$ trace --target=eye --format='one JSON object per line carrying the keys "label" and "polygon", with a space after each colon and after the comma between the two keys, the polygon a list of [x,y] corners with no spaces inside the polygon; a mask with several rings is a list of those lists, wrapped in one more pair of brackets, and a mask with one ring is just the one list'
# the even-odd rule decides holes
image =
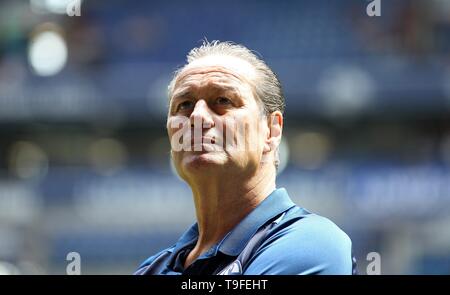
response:
{"label": "eye", "polygon": [[184,101],[178,104],[177,109],[177,111],[190,109],[191,108],[193,107],[193,102],[189,100],[185,100],[187,101]]}
{"label": "eye", "polygon": [[218,97],[215,102],[216,104],[224,106],[231,105],[232,105],[232,101],[229,99],[225,97]]}

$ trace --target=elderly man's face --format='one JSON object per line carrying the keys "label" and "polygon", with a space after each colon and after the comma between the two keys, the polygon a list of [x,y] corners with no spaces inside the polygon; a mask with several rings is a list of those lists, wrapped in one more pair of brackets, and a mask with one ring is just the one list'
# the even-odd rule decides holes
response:
{"label": "elderly man's face", "polygon": [[218,56],[209,56],[193,62],[181,72],[175,83],[170,102],[167,125],[168,133],[172,146],[172,155],[175,166],[181,177],[186,179],[193,175],[207,172],[211,169],[225,169],[231,173],[238,170],[252,172],[258,167],[263,159],[263,155],[269,130],[261,103],[256,100],[254,92],[255,71],[251,65],[244,61],[234,57]]}

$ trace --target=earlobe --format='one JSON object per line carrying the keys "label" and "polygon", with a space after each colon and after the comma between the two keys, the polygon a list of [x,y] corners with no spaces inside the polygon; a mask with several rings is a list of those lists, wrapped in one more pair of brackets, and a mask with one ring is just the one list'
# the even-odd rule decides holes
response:
{"label": "earlobe", "polygon": [[263,152],[266,153],[270,152],[272,150],[272,146],[270,142],[270,138],[264,145],[264,147]]}

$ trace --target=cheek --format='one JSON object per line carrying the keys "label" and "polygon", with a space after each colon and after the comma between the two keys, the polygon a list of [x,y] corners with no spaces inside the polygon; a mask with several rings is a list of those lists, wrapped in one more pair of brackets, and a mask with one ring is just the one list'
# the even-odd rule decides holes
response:
{"label": "cheek", "polygon": [[178,116],[172,117],[168,119],[167,124],[167,131],[168,137],[172,150],[178,151],[183,148],[183,140],[188,135],[190,128],[189,120],[187,117]]}
{"label": "cheek", "polygon": [[257,118],[253,119],[247,116],[229,121],[225,124],[224,133],[226,140],[227,147],[230,152],[239,152],[253,157],[259,155],[257,154],[262,153],[264,142],[264,131],[261,127],[261,122],[257,121],[256,122]]}
{"label": "cheek", "polygon": [[174,144],[173,139],[173,137],[176,131],[176,129],[168,128],[167,131],[169,143],[171,149],[171,153],[174,147],[173,144]]}

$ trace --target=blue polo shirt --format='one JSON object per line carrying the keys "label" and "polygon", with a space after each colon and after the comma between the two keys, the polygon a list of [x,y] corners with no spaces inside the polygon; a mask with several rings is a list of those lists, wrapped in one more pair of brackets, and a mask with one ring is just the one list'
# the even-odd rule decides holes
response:
{"label": "blue polo shirt", "polygon": [[[166,249],[147,259],[134,274],[155,274],[168,275],[191,274],[223,274],[268,275],[323,274],[352,274],[352,246],[350,238],[337,226],[327,218],[309,212],[293,203],[284,187],[275,190],[252,211],[230,232],[218,243],[200,256],[188,267],[184,269],[184,261],[188,254],[194,247],[198,238],[198,228],[197,223],[191,226],[172,247]],[[243,252],[247,252],[245,260],[236,259],[242,257]],[[264,235],[256,234],[264,228]],[[224,274],[223,269],[228,267],[228,271]],[[253,248],[248,250],[251,243]]]}

